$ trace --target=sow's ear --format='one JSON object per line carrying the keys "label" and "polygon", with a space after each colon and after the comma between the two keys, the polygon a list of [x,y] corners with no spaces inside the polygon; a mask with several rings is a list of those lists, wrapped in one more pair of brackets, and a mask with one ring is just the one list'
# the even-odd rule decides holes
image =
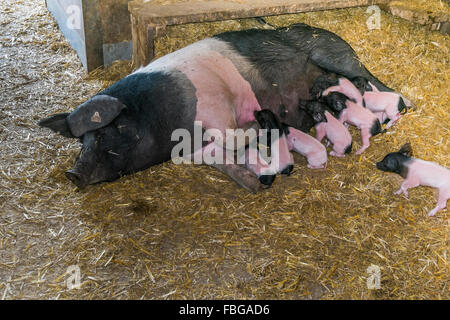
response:
{"label": "sow's ear", "polygon": [[87,101],[79,106],[71,113],[63,113],[54,115],[39,122],[40,126],[49,128],[54,131],[66,137],[73,138],[80,137],[87,132],[101,128],[112,122],[126,106],[117,99],[107,95],[97,95]]}
{"label": "sow's ear", "polygon": [[61,114],[56,114],[40,121],[38,124],[39,126],[49,128],[65,137],[71,138],[75,138],[76,137],[72,134],[66,121],[66,119],[69,114],[70,113],[59,113]]}
{"label": "sow's ear", "polygon": [[101,128],[112,122],[126,106],[116,98],[106,95],[98,95],[93,97],[81,105],[76,108],[73,112],[69,114],[66,120],[71,132],[75,137],[79,137],[83,135],[87,132]]}
{"label": "sow's ear", "polygon": [[413,155],[412,147],[411,147],[410,143],[405,143],[407,144],[404,144],[398,152],[407,156],[412,157]]}

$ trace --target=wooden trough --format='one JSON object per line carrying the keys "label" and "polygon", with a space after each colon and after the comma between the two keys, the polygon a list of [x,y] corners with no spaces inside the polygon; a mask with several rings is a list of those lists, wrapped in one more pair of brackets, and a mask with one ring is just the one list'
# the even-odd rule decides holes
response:
{"label": "wooden trough", "polygon": [[235,1],[213,1],[185,3],[176,3],[164,5],[154,4],[150,1],[137,0],[129,2],[129,10],[131,14],[133,41],[133,59],[134,65],[138,67],[149,63],[155,57],[155,42],[156,38],[164,35],[167,27],[173,25],[218,21],[266,16],[323,10],[372,5],[375,4],[386,4],[389,0],[257,0],[237,2]]}

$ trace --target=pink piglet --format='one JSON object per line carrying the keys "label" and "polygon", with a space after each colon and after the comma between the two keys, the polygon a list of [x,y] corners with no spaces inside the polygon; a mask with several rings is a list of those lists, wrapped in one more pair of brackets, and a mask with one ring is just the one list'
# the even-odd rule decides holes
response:
{"label": "pink piglet", "polygon": [[435,163],[418,159],[412,157],[412,150],[411,145],[407,142],[399,151],[390,153],[384,157],[384,159],[376,164],[377,168],[383,171],[390,172],[394,172],[399,174],[405,179],[402,184],[399,190],[394,193],[397,195],[402,193],[408,198],[408,189],[416,187],[421,185],[433,187],[439,189],[439,194],[437,206],[428,213],[428,216],[433,216],[438,212],[446,208],[447,202],[450,197],[450,170]]}

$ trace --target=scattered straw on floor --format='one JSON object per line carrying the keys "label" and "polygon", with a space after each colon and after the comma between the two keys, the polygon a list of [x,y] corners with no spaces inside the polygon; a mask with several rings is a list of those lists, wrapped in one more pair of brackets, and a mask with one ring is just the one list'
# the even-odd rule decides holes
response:
{"label": "scattered straw on floor", "polygon": [[430,13],[435,15],[444,13],[449,14],[450,12],[450,6],[448,1],[442,0],[395,0],[390,2],[390,4],[395,6],[400,5],[414,10],[426,12]]}
{"label": "scattered straw on floor", "polygon": [[[425,215],[436,203],[434,192],[430,188],[421,187],[411,190],[409,200],[391,195],[400,185],[400,177],[375,170],[374,163],[387,153],[409,140],[417,157],[438,162],[449,168],[449,37],[382,13],[381,30],[368,31],[365,24],[368,16],[365,8],[321,12],[266,18],[269,22],[278,26],[304,22],[336,32],[351,44],[367,67],[385,83],[406,95],[416,103],[417,110],[404,116],[389,133],[373,138],[371,148],[361,156],[351,155],[344,159],[331,158],[327,170],[313,171],[305,169],[305,160],[297,154],[295,172],[289,177],[278,177],[272,188],[257,195],[248,194],[219,172],[203,166],[178,166],[166,163],[110,183],[91,186],[84,191],[77,190],[64,176],[64,171],[72,167],[80,146],[78,142],[58,137],[36,126],[37,120],[52,113],[70,110],[111,82],[127,74],[132,69],[128,64],[116,63],[113,68],[85,76],[77,59],[39,0],[18,1],[8,0],[0,2],[0,18],[3,30],[0,36],[0,137],[0,298],[145,299],[203,298],[284,299],[449,299],[449,227],[448,210],[431,219]],[[261,26],[250,20],[174,27],[158,44],[158,53],[167,53],[210,34],[226,30]],[[67,266],[79,265],[82,276],[81,290],[68,290],[65,283]],[[381,268],[381,290],[369,290],[366,284],[368,267],[373,264]],[[353,130],[357,143],[360,136]]]}

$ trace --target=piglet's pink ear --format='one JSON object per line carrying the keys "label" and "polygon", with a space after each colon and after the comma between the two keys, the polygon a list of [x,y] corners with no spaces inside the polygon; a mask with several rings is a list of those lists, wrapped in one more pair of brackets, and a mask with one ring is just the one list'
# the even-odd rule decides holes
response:
{"label": "piglet's pink ear", "polygon": [[410,157],[413,156],[413,151],[411,146],[409,142],[405,144],[404,144],[398,152],[405,155]]}

